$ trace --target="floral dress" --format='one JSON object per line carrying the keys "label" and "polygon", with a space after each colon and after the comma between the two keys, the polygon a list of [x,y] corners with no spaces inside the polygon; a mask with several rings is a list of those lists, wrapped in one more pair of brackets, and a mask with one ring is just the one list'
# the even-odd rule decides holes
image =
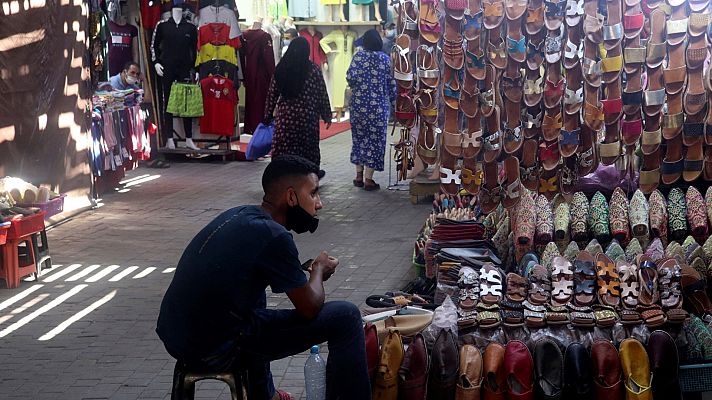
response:
{"label": "floral dress", "polygon": [[368,51],[364,50],[356,53],[347,72],[347,80],[352,91],[351,106],[351,115],[352,137],[353,144],[350,159],[353,164],[365,166],[383,172],[388,119],[390,114],[390,105],[395,99],[395,85],[391,74],[389,57],[381,51]]}
{"label": "floral dress", "polygon": [[273,78],[268,91],[264,121],[270,122],[275,109],[276,113],[274,119],[275,124],[272,147],[272,157],[285,154],[302,156],[320,166],[320,151],[319,146],[320,134],[319,117],[326,122],[331,122],[331,109],[325,83],[320,69],[313,62],[311,66],[312,70],[308,77],[300,94],[295,98],[285,98],[280,95],[275,79]]}

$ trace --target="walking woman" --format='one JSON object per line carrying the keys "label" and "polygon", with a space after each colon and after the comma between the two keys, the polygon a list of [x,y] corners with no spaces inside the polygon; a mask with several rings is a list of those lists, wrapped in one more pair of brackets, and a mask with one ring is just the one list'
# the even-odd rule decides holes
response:
{"label": "walking woman", "polygon": [[354,186],[361,187],[368,191],[380,189],[380,185],[373,180],[374,171],[383,171],[388,119],[389,119],[391,103],[395,100],[395,86],[391,72],[389,56],[382,52],[383,43],[379,34],[374,28],[364,33],[363,40],[364,50],[355,54],[347,73],[347,80],[352,92],[351,103],[352,149],[350,158],[351,162],[356,165],[356,178],[353,182]]}
{"label": "walking woman", "polygon": [[325,83],[320,68],[309,60],[309,44],[306,39],[299,37],[292,40],[284,56],[276,67],[274,75],[269,88],[264,120],[267,124],[274,120],[275,125],[272,148],[272,156],[287,154],[301,156],[320,166],[319,132],[319,118],[323,119],[328,130],[331,124],[331,109]]}

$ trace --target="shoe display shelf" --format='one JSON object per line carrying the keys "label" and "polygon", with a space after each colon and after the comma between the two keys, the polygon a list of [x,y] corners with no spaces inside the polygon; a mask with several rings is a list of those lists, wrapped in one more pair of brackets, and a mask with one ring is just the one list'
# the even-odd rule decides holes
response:
{"label": "shoe display shelf", "polygon": [[712,392],[712,363],[708,364],[699,364],[681,365],[679,369],[679,378],[681,390],[685,393],[700,392]]}

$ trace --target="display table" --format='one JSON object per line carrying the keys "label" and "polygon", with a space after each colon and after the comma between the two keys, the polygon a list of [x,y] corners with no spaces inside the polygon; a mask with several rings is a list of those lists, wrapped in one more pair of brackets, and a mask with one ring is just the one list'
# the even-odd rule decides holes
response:
{"label": "display table", "polygon": [[[39,271],[37,266],[36,253],[33,243],[32,236],[45,230],[44,220],[45,212],[39,212],[39,213],[13,220],[7,230],[7,235],[5,243],[1,246],[2,262],[0,266],[0,277],[5,280],[7,288],[14,288],[19,287],[21,278],[34,273],[39,278]],[[23,257],[20,257],[20,248],[23,245],[25,249]]]}

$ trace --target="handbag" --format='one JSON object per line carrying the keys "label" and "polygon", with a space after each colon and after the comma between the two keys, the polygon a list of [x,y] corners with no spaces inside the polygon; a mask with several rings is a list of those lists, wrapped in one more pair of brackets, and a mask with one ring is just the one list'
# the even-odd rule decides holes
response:
{"label": "handbag", "polygon": [[379,357],[379,343],[376,326],[370,323],[366,323],[364,327],[365,344],[367,359],[367,364],[369,379],[372,380],[378,363]]}
{"label": "handbag", "polygon": [[265,156],[271,151],[274,128],[272,124],[267,125],[260,123],[255,130],[246,150],[246,160],[253,160]]}

